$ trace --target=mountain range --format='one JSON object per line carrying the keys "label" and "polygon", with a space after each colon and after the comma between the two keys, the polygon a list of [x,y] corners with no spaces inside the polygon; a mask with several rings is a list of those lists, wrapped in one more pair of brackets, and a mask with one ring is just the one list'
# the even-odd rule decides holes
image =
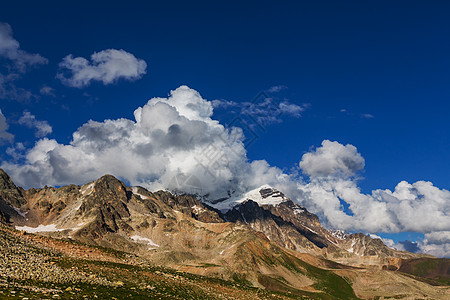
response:
{"label": "mountain range", "polygon": [[[77,299],[83,293],[106,298],[111,299],[111,287],[120,295],[129,293],[138,297],[235,299],[264,298],[343,299],[450,299],[450,260],[392,249],[381,241],[360,233],[354,234],[328,230],[322,226],[317,216],[288,198],[280,191],[266,185],[248,192],[226,209],[222,209],[220,204],[204,201],[193,195],[162,191],[152,192],[142,187],[129,187],[113,176],[107,175],[81,186],[77,185],[24,189],[16,186],[7,173],[0,169],[0,215],[1,231],[0,250],[9,256],[4,256],[0,274],[0,295],[14,296],[13,288],[28,296],[32,285],[43,295],[53,292],[42,282],[56,284],[55,291],[67,298]],[[33,261],[41,261],[47,275],[37,276],[39,267],[14,263],[22,260],[25,255]],[[73,278],[69,270],[85,270]],[[134,281],[132,274],[143,274]]]}

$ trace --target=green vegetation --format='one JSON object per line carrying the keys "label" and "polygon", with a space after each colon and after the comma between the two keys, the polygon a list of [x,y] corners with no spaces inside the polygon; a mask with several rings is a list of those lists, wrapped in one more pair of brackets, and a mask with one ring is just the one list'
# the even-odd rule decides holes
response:
{"label": "green vegetation", "polygon": [[421,258],[409,260],[404,262],[399,270],[401,272],[415,276],[415,279],[434,285],[450,285],[450,259],[442,258]]}
{"label": "green vegetation", "polygon": [[287,285],[281,279],[266,276],[262,276],[258,279],[262,285],[269,289],[273,289],[277,290],[286,291],[297,294],[317,297],[320,299],[358,299],[355,294],[350,284],[343,278],[330,270],[325,270],[311,265],[293,256],[289,256],[283,253],[277,260],[282,265],[288,269],[311,278],[316,283],[312,285],[315,289],[325,292],[311,295],[293,288]]}
{"label": "green vegetation", "polygon": [[246,279],[246,275],[244,274],[242,274],[234,273],[232,277],[233,280],[240,285],[245,286],[252,286],[252,283]]}

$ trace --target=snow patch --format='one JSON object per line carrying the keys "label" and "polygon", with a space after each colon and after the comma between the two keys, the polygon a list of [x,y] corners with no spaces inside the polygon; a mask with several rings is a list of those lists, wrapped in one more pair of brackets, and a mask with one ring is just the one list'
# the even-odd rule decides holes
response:
{"label": "snow patch", "polygon": [[345,240],[347,238],[348,234],[347,234],[342,230],[329,230],[330,234],[336,238],[340,240]]}
{"label": "snow patch", "polygon": [[140,235],[135,235],[131,237],[132,240],[136,242],[142,242],[146,243],[150,246],[155,247],[159,247],[159,245],[153,242],[151,239],[139,236]]}
{"label": "snow patch", "polygon": [[149,197],[142,194],[138,193],[138,187],[132,187],[132,191],[134,194],[139,196],[143,199],[149,199]]}
{"label": "snow patch", "polygon": [[193,213],[197,215],[206,211],[205,209],[199,206],[195,205],[191,207],[193,211]]}
{"label": "snow patch", "polygon": [[295,208],[293,211],[294,214],[297,215],[303,213],[305,210],[299,208]]}
{"label": "snow patch", "polygon": [[15,207],[11,205],[9,206],[16,211],[20,216],[25,217],[28,212],[24,212],[20,211],[20,209]]}
{"label": "snow patch", "polygon": [[82,228],[86,223],[84,222],[77,224],[76,227],[71,228],[67,228],[70,229],[73,231],[76,231]]}
{"label": "snow patch", "polygon": [[335,245],[337,245],[337,244],[328,238],[327,239],[328,241]]}
{"label": "snow patch", "polygon": [[304,227],[306,228],[310,231],[318,235],[318,233],[310,228],[306,226]]}
{"label": "snow patch", "polygon": [[46,232],[53,232],[67,230],[65,229],[58,229],[56,228],[56,224],[51,224],[47,225],[39,225],[38,227],[32,228],[34,227],[24,226],[16,226],[15,228],[18,230],[24,231],[29,233]]}
{"label": "snow patch", "polygon": [[[268,185],[264,185],[239,196],[233,196],[228,199],[214,204],[212,202],[207,204],[211,206],[221,211],[221,212],[225,212],[232,209],[232,208],[249,200],[255,201],[259,205],[271,205],[276,206],[283,202],[288,201],[288,198],[283,195],[282,193]],[[260,192],[266,190],[271,190],[267,195],[263,196]]]}
{"label": "snow patch", "polygon": [[353,239],[352,243],[349,249],[346,250],[349,252],[354,253],[354,248],[353,248],[356,243],[356,241],[357,240]]}
{"label": "snow patch", "polygon": [[[242,198],[237,201],[238,203],[242,203],[248,200],[251,200],[258,203],[260,205],[277,205],[283,202],[287,201],[287,198],[284,196],[278,191],[274,189],[268,185],[264,185],[256,189],[250,191],[245,194]],[[273,191],[273,193],[267,197],[263,197],[263,195],[261,195],[260,191],[264,190],[268,190],[269,189]]]}
{"label": "snow patch", "polygon": [[80,199],[78,202],[77,200],[76,207],[74,207],[74,211],[78,211],[80,208],[82,204],[82,200]]}
{"label": "snow patch", "polygon": [[80,190],[81,194],[84,196],[86,196],[92,194],[94,187],[95,182],[93,182],[86,185],[83,185]]}

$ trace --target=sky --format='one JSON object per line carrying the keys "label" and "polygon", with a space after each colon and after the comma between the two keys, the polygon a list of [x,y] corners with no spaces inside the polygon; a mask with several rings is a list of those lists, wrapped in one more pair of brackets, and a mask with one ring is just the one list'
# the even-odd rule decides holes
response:
{"label": "sky", "polygon": [[58,1],[16,1],[2,4],[0,14],[0,167],[6,170],[17,184],[27,188],[47,185],[82,184],[109,172],[130,184],[155,189],[176,187],[188,193],[193,186],[184,179],[195,178],[196,192],[211,200],[238,195],[264,184],[270,184],[318,215],[325,227],[353,232],[360,231],[381,237],[389,246],[450,257],[450,159],[449,150],[450,40],[449,4],[444,1],[284,1],[144,2],[127,4],[111,1],[79,1],[75,4]]}

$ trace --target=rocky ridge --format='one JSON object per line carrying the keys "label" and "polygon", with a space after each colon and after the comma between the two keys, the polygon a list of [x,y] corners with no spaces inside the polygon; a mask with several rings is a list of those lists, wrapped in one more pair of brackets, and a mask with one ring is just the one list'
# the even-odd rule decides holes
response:
{"label": "rocky ridge", "polygon": [[[361,234],[351,235],[336,234],[322,227],[317,216],[292,201],[280,192],[267,186],[250,192],[229,211],[219,211],[189,195],[176,195],[166,191],[151,192],[141,187],[128,187],[111,175],[106,175],[97,180],[81,186],[74,185],[58,188],[48,187],[26,190],[16,187],[4,171],[5,176],[0,177],[5,190],[2,194],[0,212],[5,216],[2,221],[25,231],[60,239],[66,239],[127,252],[155,264],[167,266],[186,272],[217,278],[240,281],[252,286],[274,290],[321,295],[332,295],[336,298],[347,299],[354,297],[366,295],[368,291],[356,284],[369,275],[361,270],[372,269],[381,272],[398,269],[403,259],[413,259],[427,256],[398,251],[389,248],[380,241]],[[337,290],[324,288],[333,282],[345,278],[341,285],[349,288],[342,296]],[[398,282],[406,280],[400,274],[396,274]],[[381,295],[397,294],[381,290]],[[348,285],[348,275],[352,284]]]}

